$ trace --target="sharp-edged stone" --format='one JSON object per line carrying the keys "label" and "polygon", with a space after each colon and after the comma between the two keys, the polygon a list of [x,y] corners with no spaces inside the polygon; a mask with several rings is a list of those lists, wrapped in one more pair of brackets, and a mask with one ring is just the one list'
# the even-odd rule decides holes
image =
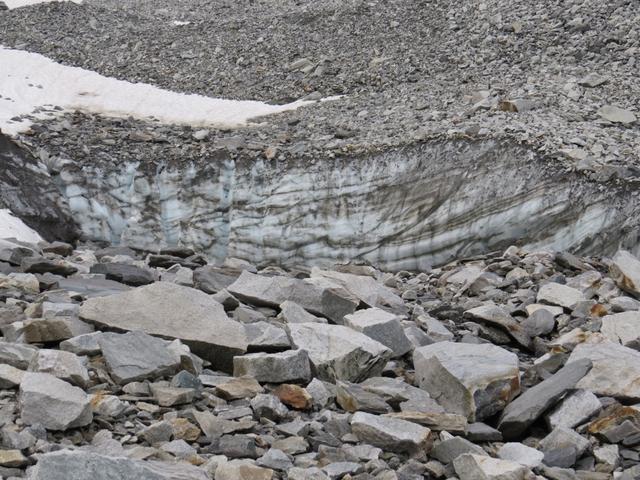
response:
{"label": "sharp-edged stone", "polygon": [[592,364],[590,360],[584,359],[566,365],[555,374],[528,390],[509,404],[505,409],[501,417],[498,427],[505,439],[516,439],[547,410],[553,406],[568,391],[575,388],[576,384],[591,370]]}
{"label": "sharp-edged stone", "polygon": [[340,293],[340,289],[322,287],[300,280],[283,276],[270,277],[253,274],[247,271],[243,271],[239,278],[227,288],[229,292],[242,301],[253,304],[277,307],[287,300],[295,302],[311,313],[325,317],[337,323],[342,323],[343,317],[355,311],[357,304],[347,296]]}
{"label": "sharp-edged stone", "polygon": [[448,342],[441,342],[416,349],[413,356],[417,383],[450,412],[466,416],[471,421],[480,420],[493,415],[503,409],[509,401],[519,393],[520,388],[518,359],[516,355],[496,346],[487,344],[468,344]]}
{"label": "sharp-edged stone", "polygon": [[313,374],[323,380],[331,381],[340,380],[355,382],[361,381],[369,377],[379,375],[392,353],[387,347],[363,334],[344,326],[315,323],[304,323],[302,324],[291,324],[287,326],[292,343],[297,348],[303,348],[308,352]]}
{"label": "sharp-edged stone", "polygon": [[246,334],[242,325],[228,318],[222,305],[203,292],[187,287],[161,282],[153,284],[110,296],[90,299],[83,304],[80,310],[80,316],[86,320],[101,326],[123,330],[139,330],[149,334],[172,339],[179,339],[190,347],[195,354],[213,363],[214,367],[231,372],[233,356],[245,353],[247,348]]}

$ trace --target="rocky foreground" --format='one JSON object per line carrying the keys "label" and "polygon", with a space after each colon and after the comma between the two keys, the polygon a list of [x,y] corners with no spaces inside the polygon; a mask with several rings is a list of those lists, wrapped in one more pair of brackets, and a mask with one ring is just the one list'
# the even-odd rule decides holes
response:
{"label": "rocky foreground", "polygon": [[0,345],[1,427],[0,474],[3,478],[120,480],[413,479],[634,479],[640,477],[640,405],[640,300],[640,260],[622,250],[612,259],[579,258],[566,253],[524,252],[513,246],[503,253],[466,259],[427,272],[386,274],[366,265],[338,265],[333,270],[285,271],[272,267],[260,271],[246,262],[230,259],[221,266],[208,265],[205,258],[184,247],[158,252],[135,251],[127,247],[75,248],[64,243],[30,245],[0,240],[0,321],[4,338]]}

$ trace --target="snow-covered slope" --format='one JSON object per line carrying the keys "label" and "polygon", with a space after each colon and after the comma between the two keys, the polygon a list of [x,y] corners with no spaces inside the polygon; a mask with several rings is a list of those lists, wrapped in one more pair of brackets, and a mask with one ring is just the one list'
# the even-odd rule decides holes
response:
{"label": "snow-covered slope", "polygon": [[4,4],[5,3],[9,9],[13,9],[25,6],[35,5],[41,3],[48,3],[60,1],[71,1],[78,4],[82,3],[82,0],[4,0]]}
{"label": "snow-covered slope", "polygon": [[190,95],[164,90],[148,84],[136,84],[107,77],[79,68],[62,65],[38,54],[0,47],[0,129],[11,136],[29,130],[31,119],[11,120],[16,117],[31,115],[37,118],[46,118],[58,114],[61,110],[90,112],[115,117],[153,118],[163,123],[199,126],[235,127],[245,125],[249,119],[294,109],[314,102],[298,101],[284,105],[271,105],[264,102],[228,100],[195,95]]}

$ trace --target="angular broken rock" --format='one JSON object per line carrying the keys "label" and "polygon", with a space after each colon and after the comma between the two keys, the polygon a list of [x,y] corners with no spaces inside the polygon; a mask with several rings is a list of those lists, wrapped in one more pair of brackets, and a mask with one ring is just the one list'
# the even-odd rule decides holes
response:
{"label": "angular broken rock", "polygon": [[427,427],[433,431],[446,431],[453,434],[459,434],[463,435],[467,433],[468,423],[466,417],[456,414],[433,412],[402,411],[385,414],[385,416],[409,421]]}
{"label": "angular broken rock", "polygon": [[630,311],[604,316],[602,319],[601,333],[608,339],[614,342],[620,343],[625,346],[636,350],[640,350],[640,312],[636,311]]}
{"label": "angular broken rock", "polygon": [[7,364],[0,363],[0,389],[6,389],[13,388],[21,383],[25,373],[24,371]]}
{"label": "angular broken rock", "polygon": [[80,335],[91,333],[95,330],[92,326],[76,318],[70,317],[58,317],[47,319],[31,319],[24,322],[24,340],[29,343],[41,343],[54,342],[71,338]]}
{"label": "angular broken rock", "polygon": [[582,359],[590,359],[593,365],[589,373],[578,382],[576,388],[588,390],[599,396],[609,396],[629,400],[640,401],[640,384],[637,380],[640,376],[640,352],[610,341],[603,341],[599,343],[583,343],[576,346],[566,363],[570,364]]}
{"label": "angular broken rock", "polygon": [[429,455],[445,464],[451,463],[454,460],[461,455],[466,454],[486,455],[485,451],[479,446],[474,444],[465,438],[451,436],[435,444]]}
{"label": "angular broken rock", "polygon": [[30,371],[44,373],[48,373],[58,378],[84,388],[89,382],[89,375],[86,367],[79,357],[70,352],[50,349],[41,349],[29,368]]}
{"label": "angular broken rock", "polygon": [[591,392],[587,390],[576,390],[563,398],[562,402],[545,416],[549,427],[553,429],[558,426],[564,426],[569,428],[573,428],[584,422],[597,413],[602,409],[602,405],[599,399]]}
{"label": "angular broken rock", "polygon": [[86,320],[101,326],[123,330],[138,330],[150,334],[172,339],[179,339],[189,346],[193,352],[202,358],[210,361],[217,370],[232,371],[232,356],[245,353],[247,348],[246,334],[242,324],[229,319],[222,306],[208,295],[196,289],[163,282],[156,283],[114,295],[88,299],[81,307],[80,316]]}
{"label": "angular broken rock", "polygon": [[632,111],[621,108],[616,106],[610,105],[603,106],[597,111],[598,115],[604,119],[614,123],[630,124],[634,123],[637,119],[636,115]]}
{"label": "angular broken rock", "polygon": [[247,375],[255,378],[258,382],[267,383],[304,382],[308,382],[311,378],[311,371],[308,353],[304,350],[290,350],[285,352],[270,354],[260,352],[241,356],[237,356],[233,359],[234,369],[234,376],[238,377]]}
{"label": "angular broken rock", "polygon": [[553,282],[549,282],[541,286],[537,295],[537,301],[543,303],[560,306],[569,309],[573,309],[577,303],[586,300],[582,292],[578,290],[568,286]]}
{"label": "angular broken rock", "polygon": [[83,390],[53,376],[45,373],[26,373],[20,385],[19,407],[22,421],[28,425],[40,424],[49,430],[63,430],[88,425],[93,419],[92,409],[88,398]]}
{"label": "angular broken rock", "polygon": [[313,267],[311,274],[312,279],[326,279],[340,286],[359,299],[364,303],[370,307],[379,307],[388,308],[397,313],[404,313],[407,309],[402,298],[397,295],[372,277],[363,275],[358,275],[333,271],[323,270]]}
{"label": "angular broken rock", "polygon": [[503,409],[520,391],[518,360],[516,355],[501,348],[490,344],[471,344],[448,342],[438,342],[415,350],[413,355],[416,379],[419,386],[425,390],[437,401],[451,413],[455,413],[466,416],[471,422],[489,417]]}
{"label": "angular broken rock", "polygon": [[460,456],[453,461],[454,469],[460,480],[524,480],[529,468],[518,463],[506,460],[497,459],[481,455],[469,454],[465,454]]}
{"label": "angular broken rock", "polygon": [[577,459],[583,454],[590,444],[588,440],[573,430],[566,427],[559,426],[540,441],[539,448],[544,454],[544,463],[549,466],[555,466],[564,468],[568,468],[574,465]]}
{"label": "angular broken rock", "polygon": [[209,480],[205,471],[187,463],[173,463],[167,462],[134,460],[123,457],[106,456],[95,453],[80,451],[61,450],[40,456],[37,463],[29,472],[29,480],[134,480]]}
{"label": "angular broken rock", "polygon": [[38,349],[31,346],[11,343],[7,342],[0,342],[0,363],[6,364],[23,370],[26,370],[38,354]]}
{"label": "angular broken rock", "polygon": [[619,288],[628,292],[635,296],[640,298],[640,260],[627,251],[621,250],[615,254],[609,267],[609,273]]}
{"label": "angular broken rock", "polygon": [[400,322],[400,317],[378,308],[370,308],[363,310],[358,310],[352,314],[344,316],[344,325],[357,331],[362,333],[388,347],[393,353],[394,358],[402,356],[411,350],[412,346],[404,331]]}
{"label": "angular broken rock", "polygon": [[310,313],[301,306],[295,302],[288,300],[279,305],[280,310],[280,314],[278,315],[278,319],[285,323],[311,323],[315,322],[322,323],[327,323],[326,318],[318,317]]}
{"label": "angular broken rock", "polygon": [[502,308],[492,303],[490,303],[465,311],[464,316],[502,329],[505,331],[521,345],[527,348],[531,348],[531,339],[522,326]]}
{"label": "angular broken rock", "polygon": [[179,355],[167,349],[167,342],[139,331],[135,331],[121,334],[106,332],[97,339],[111,377],[119,384],[124,384],[135,381],[154,378],[175,373],[179,368],[181,363]]}
{"label": "angular broken rock", "polygon": [[592,367],[591,360],[583,359],[566,365],[553,375],[530,389],[510,403],[505,409],[500,420],[498,428],[502,433],[504,438],[508,440],[515,439],[524,433],[528,427],[536,421],[545,411],[551,407],[568,391],[575,388],[576,383],[588,373]]}
{"label": "angular broken rock", "polygon": [[544,457],[543,453],[535,449],[521,443],[513,442],[505,443],[497,452],[498,457],[504,460],[512,461],[531,468],[534,468],[538,466],[542,463]]}
{"label": "angular broken rock", "polygon": [[383,345],[363,334],[344,326],[315,323],[303,323],[301,324],[291,324],[287,326],[293,346],[304,349],[308,352],[314,375],[323,380],[334,382],[340,380],[359,382],[369,377],[379,375],[391,355],[391,351]]}
{"label": "angular broken rock", "polygon": [[393,452],[416,454],[430,451],[432,443],[431,432],[428,428],[403,420],[360,412],[356,412],[350,420],[352,431],[360,441]]}
{"label": "angular broken rock", "polygon": [[230,293],[241,300],[251,304],[276,307],[288,300],[295,302],[311,313],[323,316],[337,323],[341,323],[344,316],[355,311],[357,304],[348,296],[341,293],[340,289],[324,288],[298,279],[282,276],[269,277],[253,274],[247,271],[243,271],[239,278],[227,288]]}
{"label": "angular broken rock", "polygon": [[117,281],[132,286],[140,286],[149,284],[154,282],[155,279],[152,270],[140,268],[134,265],[117,263],[99,263],[92,266],[90,270],[91,273],[104,274],[107,280]]}

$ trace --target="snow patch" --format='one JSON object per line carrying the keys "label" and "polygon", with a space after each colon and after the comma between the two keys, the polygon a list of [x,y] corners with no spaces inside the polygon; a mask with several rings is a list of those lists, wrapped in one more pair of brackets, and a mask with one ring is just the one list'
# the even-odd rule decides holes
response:
{"label": "snow patch", "polygon": [[14,216],[10,210],[6,209],[0,209],[0,239],[5,239],[14,238],[22,242],[35,244],[43,240],[41,236],[35,231],[22,222],[22,220]]}
{"label": "snow patch", "polygon": [[[155,119],[163,123],[189,125],[199,127],[239,127],[245,125],[249,119],[296,109],[316,102],[300,100],[286,105],[272,105],[257,101],[238,101],[178,93],[142,83],[132,83],[103,76],[95,72],[75,67],[61,65],[42,55],[0,46],[0,128],[5,134],[14,135],[28,130],[34,119],[46,119],[59,114],[63,111],[78,111],[122,118]],[[35,118],[14,118],[27,115]]]}
{"label": "snow patch", "polygon": [[42,3],[50,3],[60,1],[71,1],[78,4],[82,3],[82,0],[4,0],[4,2],[9,9],[13,9],[26,6],[34,5]]}

